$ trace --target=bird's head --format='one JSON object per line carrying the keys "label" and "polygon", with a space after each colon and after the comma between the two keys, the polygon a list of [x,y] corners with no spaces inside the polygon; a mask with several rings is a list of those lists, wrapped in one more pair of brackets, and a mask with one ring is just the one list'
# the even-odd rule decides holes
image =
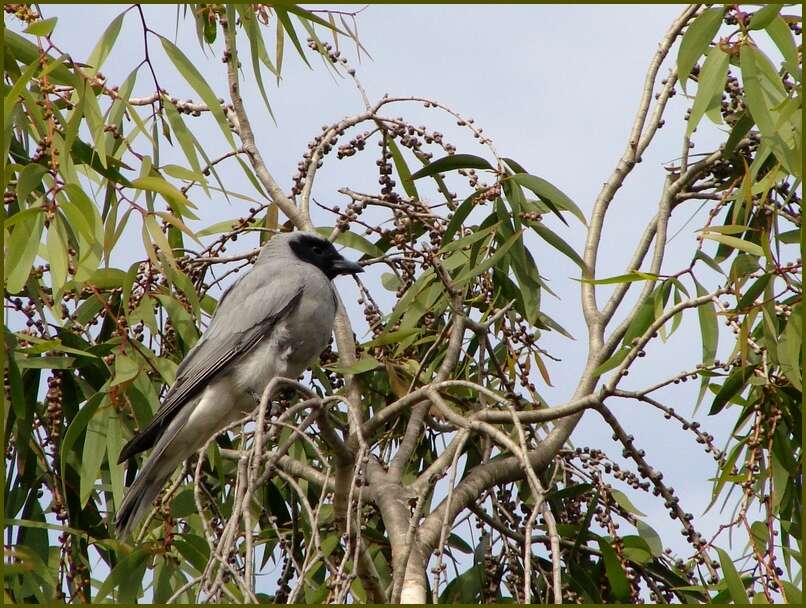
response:
{"label": "bird's head", "polygon": [[362,267],[355,262],[347,260],[338,252],[330,241],[314,233],[297,231],[299,232],[277,234],[270,240],[266,250],[285,246],[290,250],[290,254],[303,262],[317,266],[330,280],[339,275],[360,273],[364,271]]}

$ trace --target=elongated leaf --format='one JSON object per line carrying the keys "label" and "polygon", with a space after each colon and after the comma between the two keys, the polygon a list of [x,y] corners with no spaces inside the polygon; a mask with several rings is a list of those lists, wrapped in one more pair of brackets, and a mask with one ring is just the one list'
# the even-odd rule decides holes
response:
{"label": "elongated leaf", "polygon": [[481,193],[477,191],[466,198],[459,206],[453,214],[447,226],[443,235],[443,242],[447,242],[451,240],[470,213],[473,209],[480,194]]}
{"label": "elongated leaf", "polygon": [[750,604],[746,591],[745,586],[740,577],[731,558],[724,550],[717,548],[717,551],[725,580],[732,600],[737,604]]}
{"label": "elongated leaf", "polygon": [[68,265],[67,238],[65,230],[58,215],[56,215],[53,220],[48,230],[47,239],[48,260],[50,267],[50,275],[53,289],[58,292],[63,287],[67,277]]}
{"label": "elongated leaf", "polygon": [[729,61],[729,55],[717,47],[713,47],[709,52],[699,76],[699,83],[696,95],[687,126],[686,133],[688,137],[698,125],[703,115],[712,108],[721,106],[722,93],[726,80]]}
{"label": "elongated leaf", "polygon": [[736,237],[706,231],[702,233],[702,237],[719,242],[731,248],[738,249],[759,257],[764,255],[763,249],[758,245]]}
{"label": "elongated leaf", "polygon": [[232,148],[237,149],[230,129],[227,123],[226,116],[217,96],[207,83],[207,81],[183,52],[166,38],[160,37],[161,42],[168,56],[180,73],[206,104],[215,118],[225,137]]}
{"label": "elongated leaf", "polygon": [[776,15],[766,27],[767,32],[782,54],[787,71],[793,74],[798,73],[797,47],[792,32],[787,23],[780,15]]}
{"label": "elongated leaf", "polygon": [[774,120],[770,111],[770,106],[762,88],[760,62],[766,60],[758,49],[749,44],[741,46],[740,60],[746,103],[755,122],[763,136],[772,137],[775,133],[775,127]]}
{"label": "elongated leaf", "polygon": [[387,146],[392,155],[395,166],[397,172],[404,190],[409,197],[419,201],[419,196],[410,171],[400,150],[392,138],[387,136],[386,141]]}
{"label": "elongated leaf", "polygon": [[91,53],[87,61],[88,64],[93,67],[96,73],[102,66],[104,62],[113,48],[120,32],[124,17],[128,11],[124,11],[111,22],[104,32]]}
{"label": "elongated leaf", "polygon": [[132,187],[158,193],[162,195],[177,215],[183,215],[192,219],[199,219],[187,209],[197,207],[177,188],[161,177],[155,176],[146,176],[137,178],[131,182]]}
{"label": "elongated leaf", "polygon": [[[282,27],[288,34],[303,61],[310,67],[309,63],[299,39],[288,14],[287,8],[275,5],[273,8]],[[279,68],[280,60],[278,57],[278,78],[279,76]],[[278,32],[280,29],[278,25]]]}
{"label": "elongated leaf", "polygon": [[740,367],[731,372],[720,388],[712,403],[708,415],[714,415],[718,413],[735,397],[740,394],[753,374],[755,367]]}
{"label": "elongated leaf", "polygon": [[106,434],[108,422],[109,405],[97,410],[88,423],[83,447],[80,476],[80,503],[83,509],[89,499],[95,487],[95,483],[99,476],[101,466],[106,449]]}
{"label": "elongated leaf", "polygon": [[57,22],[56,16],[51,18],[35,21],[29,24],[23,32],[36,36],[48,37],[51,34]]}
{"label": "elongated leaf", "polygon": [[137,598],[143,576],[148,562],[149,552],[141,548],[137,548],[118,562],[101,585],[93,601],[99,604],[117,588],[119,591],[116,602],[125,603],[133,603]]}
{"label": "elongated leaf", "polygon": [[599,548],[602,554],[605,566],[606,575],[615,599],[621,602],[627,602],[629,598],[629,583],[624,570],[615,551],[607,540],[603,539],[598,539]]}
{"label": "elongated leaf", "polygon": [[534,230],[545,241],[550,245],[565,255],[581,268],[584,270],[585,266],[584,261],[574,249],[560,237],[541,222],[526,221],[527,225]]}
{"label": "elongated leaf", "polygon": [[636,521],[636,528],[641,536],[650,548],[651,552],[654,557],[660,557],[663,553],[663,545],[659,535],[651,526],[640,520]]}
{"label": "elongated leaf", "polygon": [[777,352],[781,370],[796,389],[802,391],[802,362],[801,358],[803,333],[802,326],[802,315],[803,305],[800,303],[793,308],[786,325],[781,335],[777,348]]}
{"label": "elongated leaf", "polygon": [[373,357],[363,357],[352,364],[347,366],[331,365],[327,366],[327,368],[341,374],[353,374],[355,375],[362,374],[382,366],[381,362]]}
{"label": "elongated leaf", "polygon": [[749,30],[756,30],[766,28],[778,14],[782,6],[777,4],[769,4],[756,12],[751,18],[748,27]]}
{"label": "elongated leaf", "polygon": [[686,92],[686,84],[693,67],[699,58],[706,50],[718,31],[725,12],[725,8],[710,8],[702,12],[688,27],[684,35],[678,52],[677,65],[678,77],[684,92]]}
{"label": "elongated leaf", "polygon": [[113,381],[109,386],[115,386],[131,380],[136,377],[140,370],[139,364],[135,360],[128,356],[123,354],[118,354],[115,358],[115,369]]}
{"label": "elongated leaf", "polygon": [[238,6],[237,8],[242,23],[250,44],[250,53],[253,73],[266,108],[272,118],[274,117],[268,97],[265,91],[262,73],[260,66],[261,61],[276,76],[277,72],[268,57],[262,35],[259,28],[256,16],[249,8]]}
{"label": "elongated leaf", "polygon": [[629,499],[626,494],[618,490],[611,490],[611,494],[617,503],[626,511],[631,514],[641,516],[645,516]]}
{"label": "elongated leaf", "polygon": [[[335,242],[359,251],[369,256],[374,257],[384,256],[384,252],[378,247],[360,235],[350,232],[343,232],[336,237]],[[317,227],[315,230],[327,238],[332,232],[332,228],[326,227]]]}
{"label": "elongated leaf", "polygon": [[23,168],[19,174],[16,191],[19,203],[22,209],[26,205],[28,196],[38,188],[41,197],[42,189],[42,178],[47,172],[47,167],[36,163],[31,163]]}
{"label": "elongated leaf", "polygon": [[460,285],[486,271],[497,264],[504,256],[507,252],[518,240],[522,238],[522,231],[520,230],[514,234],[504,243],[497,248],[494,254],[479,264],[473,267],[468,269],[455,279],[456,284]]}
{"label": "elongated leaf", "polygon": [[[705,304],[699,306],[698,311],[700,328],[702,340],[702,346],[703,356],[702,363],[706,366],[710,365],[714,362],[718,344],[718,326],[716,312],[714,307],[714,303],[709,301]],[[695,284],[697,296],[700,297],[707,294],[707,290],[695,279]]]}
{"label": "elongated leaf", "polygon": [[[509,178],[517,183],[529,189],[551,208],[552,205],[557,208],[567,210],[577,217],[583,225],[587,225],[585,217],[579,207],[565,194],[552,184],[546,180],[537,176],[528,174],[516,174]],[[560,219],[567,224],[564,218],[560,217]]]}
{"label": "elongated leaf", "polygon": [[27,220],[20,223],[14,228],[6,245],[4,260],[5,266],[6,290],[12,294],[19,293],[25,285],[31,272],[34,261],[37,256],[44,223],[44,217],[43,213],[38,213]]}
{"label": "elongated leaf", "polygon": [[468,168],[493,170],[492,166],[489,162],[482,158],[474,155],[466,154],[454,154],[439,159],[425,166],[416,172],[411,176],[414,181],[423,177],[432,176],[442,172]]}
{"label": "elongated leaf", "polygon": [[634,271],[626,274],[600,279],[580,279],[580,282],[582,282],[599,285],[616,284],[633,282],[638,281],[651,280],[653,281],[659,278],[657,274]]}
{"label": "elongated leaf", "polygon": [[[19,34],[8,28],[3,31],[4,45],[19,62],[25,65],[29,65],[35,62],[39,63],[41,54],[40,48]],[[78,88],[82,83],[81,79],[65,66],[61,61],[57,64],[51,73],[51,80],[58,84],[68,85]],[[46,63],[49,64],[55,60],[48,54],[46,54]]]}

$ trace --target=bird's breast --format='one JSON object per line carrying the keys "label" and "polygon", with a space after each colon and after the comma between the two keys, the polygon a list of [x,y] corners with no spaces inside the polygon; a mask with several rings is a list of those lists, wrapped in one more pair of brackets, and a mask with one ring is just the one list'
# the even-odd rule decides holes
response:
{"label": "bird's breast", "polygon": [[292,312],[275,324],[264,338],[236,366],[236,382],[245,389],[261,394],[270,380],[278,376],[296,378],[319,356],[326,346],[332,332],[336,309],[331,285],[328,281],[325,285],[309,284],[298,305]]}

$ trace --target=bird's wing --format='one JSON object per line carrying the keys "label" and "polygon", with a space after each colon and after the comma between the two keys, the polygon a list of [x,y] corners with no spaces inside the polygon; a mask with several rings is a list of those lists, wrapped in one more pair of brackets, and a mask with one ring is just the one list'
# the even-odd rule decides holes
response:
{"label": "bird's wing", "polygon": [[167,426],[183,406],[203,389],[211,379],[236,359],[256,346],[271,330],[273,326],[296,308],[303,294],[304,284],[301,276],[295,277],[295,273],[280,274],[281,268],[272,274],[271,268],[261,268],[259,273],[251,272],[244,276],[229,290],[224,294],[205,334],[186,356],[178,368],[176,380],[167,393],[162,405],[147,426],[128,442],[121,451],[118,462],[121,463],[138,453],[152,447]]}

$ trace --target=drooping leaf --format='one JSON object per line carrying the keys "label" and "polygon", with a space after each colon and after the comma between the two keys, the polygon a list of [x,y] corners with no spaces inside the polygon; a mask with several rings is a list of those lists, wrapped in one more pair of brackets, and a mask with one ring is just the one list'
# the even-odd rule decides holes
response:
{"label": "drooping leaf", "polygon": [[763,249],[757,244],[735,237],[716,233],[709,231],[704,231],[702,234],[703,238],[714,240],[731,248],[738,249],[759,257],[764,255]]}
{"label": "drooping leaf", "polygon": [[466,154],[455,154],[443,157],[427,165],[414,173],[411,177],[414,180],[444,172],[459,169],[468,169],[466,168],[494,170],[492,166],[489,162],[482,158],[474,155]]}
{"label": "drooping leaf", "polygon": [[603,557],[607,579],[614,597],[618,602],[627,602],[629,599],[629,583],[624,570],[615,551],[606,539],[598,539],[599,548]]}
{"label": "drooping leaf", "polygon": [[686,136],[690,135],[698,125],[703,115],[712,108],[721,108],[722,93],[727,76],[729,61],[729,55],[717,47],[713,47],[709,52],[699,76],[699,82],[697,92],[686,129]]}
{"label": "drooping leaf", "polygon": [[52,18],[38,20],[31,23],[25,28],[24,33],[30,34],[34,36],[39,36],[46,37],[50,35],[55,27],[57,22],[57,17],[50,17]]}
{"label": "drooping leaf", "polygon": [[213,115],[229,144],[236,150],[235,143],[224,112],[218,97],[211,88],[204,77],[182,51],[165,37],[159,37],[167,55],[181,75],[201,98]]}
{"label": "drooping leaf", "polygon": [[[516,174],[509,178],[530,190],[548,205],[571,212],[583,225],[587,225],[586,219],[580,208],[564,193],[555,186],[546,180],[537,176],[529,174]],[[567,224],[563,217],[559,217],[563,222]]]}
{"label": "drooping leaf", "polygon": [[735,604],[750,604],[745,586],[731,558],[724,550],[717,548],[718,557],[731,598]]}
{"label": "drooping leaf", "polygon": [[684,92],[686,92],[686,84],[693,67],[705,51],[719,29],[725,10],[725,8],[707,8],[688,26],[683,36],[677,56],[677,65],[678,77]]}

